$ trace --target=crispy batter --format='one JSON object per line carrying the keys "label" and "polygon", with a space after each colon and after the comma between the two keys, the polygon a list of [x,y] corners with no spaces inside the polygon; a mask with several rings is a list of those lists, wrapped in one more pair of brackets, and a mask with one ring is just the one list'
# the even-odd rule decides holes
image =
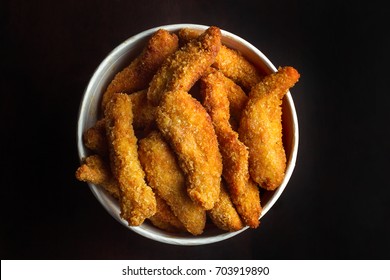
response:
{"label": "crispy batter", "polygon": [[195,39],[197,39],[202,32],[203,31],[187,28],[183,28],[179,30],[178,35],[180,47]]}
{"label": "crispy batter", "polygon": [[[150,104],[147,100],[146,95],[146,90],[142,90],[128,95],[131,101],[133,116],[133,125],[134,129],[144,130],[152,126],[155,120],[155,112],[156,108]],[[108,153],[105,125],[105,118],[101,118],[103,119],[98,120],[96,124],[85,132],[83,136],[84,145],[92,151],[102,156],[106,156]]]}
{"label": "crispy batter", "polygon": [[172,233],[176,233],[180,231],[180,230],[171,224],[166,222],[163,217],[160,216],[159,210],[157,210],[156,214],[149,218],[150,221],[153,225],[154,226],[162,230]]}
{"label": "crispy batter", "polygon": [[203,76],[206,77],[211,74],[213,74],[219,71],[222,73],[218,75],[223,79],[220,82],[224,84],[224,90],[226,91],[226,95],[228,99],[230,118],[230,124],[235,132],[238,128],[241,114],[247,102],[248,98],[246,94],[239,85],[238,85],[233,81],[225,76],[222,72],[214,68],[210,67]]}
{"label": "crispy batter", "polygon": [[147,99],[147,91],[146,89],[129,95],[131,100],[132,106],[132,110],[134,118],[133,119],[133,125],[135,129],[145,129],[150,128],[153,124],[155,120],[155,112],[156,108],[149,103]]}
{"label": "crispy batter", "polygon": [[161,66],[164,60],[170,55],[178,49],[178,39],[175,34],[171,34],[165,30],[159,30],[154,33],[139,56],[132,61],[131,64],[115,75],[114,79],[112,80],[103,96],[102,103],[103,112],[106,105],[109,101],[114,93],[130,93],[147,88],[148,85],[157,69]]}
{"label": "crispy batter", "polygon": [[159,132],[153,131],[145,138],[139,141],[139,158],[146,174],[146,178],[148,183],[161,198],[165,200],[177,217],[189,232],[194,235],[198,235],[202,233],[206,222],[206,212],[202,207],[192,201],[188,195],[186,189],[185,177],[177,162],[175,154],[163,138]]}
{"label": "crispy batter", "polygon": [[115,198],[118,199],[120,195],[120,192],[118,184],[114,177],[112,175],[109,165],[98,155],[93,155],[88,157],[84,160],[82,164],[76,171],[76,178],[81,181],[88,182],[102,187],[110,194]]}
{"label": "crispy batter", "polygon": [[108,154],[108,149],[107,142],[105,134],[105,118],[98,120],[95,125],[86,130],[83,135],[83,141],[85,146],[92,151],[100,155],[100,156],[104,156]]}
{"label": "crispy batter", "polygon": [[179,163],[187,178],[187,191],[192,200],[200,204],[207,210],[211,209],[219,197],[222,168],[222,161],[218,146],[217,138],[210,118],[203,106],[199,102],[186,92],[180,91],[176,91],[166,93],[156,113],[156,121],[159,128],[163,135],[170,143],[178,158]]}
{"label": "crispy batter", "polygon": [[[102,158],[98,155],[93,155],[86,158],[80,167],[76,170],[76,178],[81,181],[88,182],[103,187],[110,195],[119,200],[120,194],[120,189],[117,181],[112,174],[110,168]],[[177,218],[163,199],[156,195],[156,212],[153,216],[149,218],[154,225],[162,229],[172,232],[176,232],[185,230],[184,226]]]}
{"label": "crispy batter", "polygon": [[235,50],[226,47],[222,47],[223,51],[219,53],[217,57],[213,66],[221,71],[226,76],[231,79],[247,91],[250,91],[251,87],[257,84],[263,77],[259,72],[254,65],[251,64],[248,60],[244,58],[242,54]]}
{"label": "crispy batter", "polygon": [[215,71],[201,78],[201,92],[204,99],[203,103],[212,120],[218,140],[223,162],[223,176],[226,181],[232,201],[245,224],[253,228],[258,227],[261,210],[259,191],[256,185],[250,179],[248,168],[248,151],[246,146],[239,140],[238,133],[233,130],[229,122],[230,115],[229,112],[229,98],[228,100],[229,89],[232,85],[232,81],[227,78],[219,71]]}
{"label": "crispy batter", "polygon": [[268,75],[259,83],[253,87],[249,95],[249,100],[242,114],[239,130],[240,138],[249,149],[249,171],[252,179],[262,187],[268,190],[274,190],[280,185],[284,177],[286,166],[286,157],[282,141],[282,124],[281,119],[282,111],[281,106],[283,97],[288,91],[299,79],[299,73],[292,67],[279,68],[278,72]]}
{"label": "crispy batter", "polygon": [[228,78],[225,79],[225,80],[227,92],[227,96],[229,101],[230,117],[230,123],[233,129],[233,130],[237,131],[241,117],[242,112],[247,102],[248,98],[248,97],[242,89],[242,88]]}
{"label": "crispy batter", "polygon": [[[215,59],[215,61],[212,66],[220,70],[225,76],[230,78],[236,83],[244,88],[247,92],[250,91],[251,87],[258,83],[263,77],[263,76],[252,63],[249,62],[241,53],[226,46],[222,45],[218,54]],[[199,32],[186,28],[180,30],[178,35],[182,43],[190,42],[199,36]]]}
{"label": "crispy batter", "polygon": [[170,91],[182,90],[187,92],[194,84],[208,67],[213,63],[221,45],[221,33],[219,28],[215,27],[210,27],[195,40],[190,42],[177,51],[165,61],[162,66],[154,76],[150,84],[147,95],[150,102],[155,106],[159,104],[164,93]]}
{"label": "crispy batter", "polygon": [[155,226],[161,229],[165,230],[169,232],[184,232],[185,228],[178,218],[176,217],[168,205],[159,195],[155,195],[156,199],[157,206],[157,210],[155,214],[151,217],[149,219],[152,223]]}
{"label": "crispy batter", "polygon": [[[88,182],[103,187],[110,195],[119,200],[120,194],[120,190],[118,182],[112,174],[109,165],[98,155],[93,155],[86,158],[76,172],[76,178],[81,181]],[[173,213],[164,200],[157,195],[156,195],[156,212],[153,216],[149,218],[154,225],[162,229],[172,232],[176,232],[185,230],[183,225]]]}
{"label": "crispy batter", "polygon": [[219,200],[215,204],[213,208],[207,212],[209,217],[215,225],[219,228],[223,230],[230,231],[236,231],[242,229],[244,225],[243,224],[231,200],[227,191],[221,181],[221,190]]}
{"label": "crispy batter", "polygon": [[110,155],[111,168],[115,177],[118,181],[121,192],[120,200],[121,212],[121,217],[127,221],[129,225],[134,226],[142,224],[145,219],[150,217],[156,213],[156,200],[153,191],[146,183],[144,179],[145,174],[138,159],[137,142],[132,125],[132,113],[130,97],[126,94],[114,94],[106,107],[105,113],[106,119],[106,131]]}

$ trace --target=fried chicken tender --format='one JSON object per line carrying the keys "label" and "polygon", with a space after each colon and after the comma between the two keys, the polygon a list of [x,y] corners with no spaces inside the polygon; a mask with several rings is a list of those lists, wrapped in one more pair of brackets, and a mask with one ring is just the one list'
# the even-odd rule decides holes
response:
{"label": "fried chicken tender", "polygon": [[158,209],[156,213],[156,214],[149,218],[150,221],[153,225],[154,226],[162,230],[164,230],[171,233],[176,233],[180,231],[180,230],[171,224],[166,221],[164,215],[162,218],[161,216]]}
{"label": "fried chicken tender", "polygon": [[102,187],[111,195],[118,200],[120,196],[120,190],[117,182],[113,176],[109,166],[99,155],[93,155],[88,157],[84,160],[82,164],[76,171],[76,178],[80,181],[88,182]]}
{"label": "fried chicken tender", "polygon": [[159,196],[169,205],[173,212],[189,232],[194,235],[198,235],[202,233],[206,222],[206,212],[201,206],[193,202],[187,194],[185,177],[177,162],[175,154],[159,132],[153,131],[145,138],[139,140],[139,158],[144,170],[146,174],[146,178],[148,183]]}
{"label": "fried chicken tender", "polygon": [[150,128],[154,124],[155,120],[155,114],[156,108],[149,103],[147,99],[147,89],[130,94],[129,96],[132,104],[133,118],[133,123],[134,129],[145,129]]}
{"label": "fried chicken tender", "polygon": [[134,59],[128,66],[118,73],[116,74],[114,78],[108,86],[103,96],[102,103],[103,112],[106,105],[109,101],[114,93],[130,93],[147,88],[154,74],[168,56],[175,52],[178,48],[178,39],[176,35],[161,29],[154,33],[139,56]]}
{"label": "fried chicken tender", "polygon": [[[147,101],[146,90],[142,90],[128,95],[131,101],[133,116],[133,126],[135,130],[139,129],[140,130],[147,129],[153,126],[155,119],[155,112],[156,108]],[[107,139],[106,135],[105,122],[105,118],[101,118],[103,119],[98,120],[95,125],[87,130],[86,131],[83,136],[83,140],[86,147],[92,151],[102,156],[106,156],[108,153]]]}
{"label": "fried chicken tender", "polygon": [[183,225],[180,221],[174,214],[168,205],[159,195],[155,195],[157,204],[156,205],[157,210],[155,214],[151,217],[149,219],[153,225],[159,228],[167,231],[176,233],[177,232],[185,232],[185,229]]}
{"label": "fried chicken tender", "polygon": [[233,129],[233,130],[237,131],[241,117],[242,112],[247,102],[248,98],[248,97],[242,89],[242,88],[235,83],[233,81],[226,77],[224,83],[226,83],[227,97],[229,102],[230,116],[230,123]]}
{"label": "fried chicken tender", "polygon": [[210,117],[203,106],[187,92],[179,91],[173,91],[165,94],[160,106],[158,107],[156,115],[156,121],[158,128],[171,145],[177,156],[179,164],[187,178],[187,191],[191,199],[201,205],[207,210],[211,209],[219,197],[222,168],[222,162],[221,155],[219,151],[217,138]]}
{"label": "fried chicken tender", "polygon": [[227,184],[231,198],[245,224],[253,228],[258,227],[261,210],[259,191],[257,186],[250,179],[248,167],[248,160],[249,154],[247,148],[239,139],[238,133],[233,130],[229,122],[230,115],[229,112],[229,101],[228,97],[230,88],[234,82],[227,78],[219,71],[214,71],[201,79],[201,93],[203,96],[203,103],[212,120],[218,140],[219,146],[223,161],[223,176]]}
{"label": "fried chicken tender", "polygon": [[83,135],[83,142],[84,144],[87,148],[101,156],[106,156],[108,153],[108,147],[106,137],[105,123],[105,119],[104,118],[99,120],[95,123],[95,125],[86,130]]}
{"label": "fried chicken tender", "polygon": [[[248,97],[241,87],[231,80],[222,74],[223,78],[223,82],[225,85],[225,89],[229,104],[230,119],[230,123],[234,131],[238,130],[239,123],[241,116],[241,114],[247,102]],[[214,73],[219,70],[211,67],[204,74],[205,77],[210,74]]]}
{"label": "fried chicken tender", "polygon": [[[98,155],[93,155],[86,158],[80,167],[76,171],[76,178],[81,181],[87,182],[102,187],[111,195],[118,200],[120,196],[120,190],[118,182],[112,174],[109,165]],[[156,195],[156,213],[148,219],[157,227],[172,232],[184,231],[185,229],[182,223],[177,218],[163,199]]]}
{"label": "fried chicken tender", "polygon": [[242,114],[239,130],[240,139],[249,149],[249,171],[252,179],[262,187],[268,190],[273,190],[280,186],[285,174],[286,164],[286,157],[282,139],[282,107],[282,99],[291,87],[293,87],[300,77],[299,73],[292,67],[279,68],[278,72],[266,76],[261,82],[254,86],[249,94],[249,99],[245,108]]}
{"label": "fried chicken tender", "polygon": [[[219,70],[227,77],[231,79],[236,83],[245,89],[245,91],[249,92],[252,86],[256,84],[265,76],[261,74],[254,65],[247,60],[243,55],[236,50],[231,49],[224,45],[222,45],[218,54],[215,59],[215,61],[212,66]],[[184,28],[179,31],[178,35],[182,43],[190,42],[199,36],[199,32],[186,28]]]}
{"label": "fried chicken tender", "polygon": [[244,225],[243,224],[238,213],[237,212],[231,200],[227,191],[221,181],[221,190],[219,200],[215,204],[213,208],[207,212],[212,222],[219,228],[226,231],[236,231],[242,229]]}
{"label": "fried chicken tender", "polygon": [[183,28],[179,30],[178,35],[179,41],[179,45],[181,46],[186,44],[192,40],[197,39],[202,32],[203,31],[198,30],[194,30],[189,28]]}
{"label": "fried chicken tender", "polygon": [[263,78],[263,75],[261,75],[255,66],[251,64],[248,60],[244,58],[242,54],[235,50],[226,47],[222,47],[224,51],[220,52],[217,57],[213,66],[221,71],[227,77],[231,79],[247,91],[247,92]]}
{"label": "fried chicken tender", "polygon": [[110,155],[111,168],[114,176],[118,181],[121,192],[120,201],[121,217],[127,221],[130,226],[136,226],[142,224],[145,219],[150,217],[156,213],[156,201],[155,196],[151,188],[145,183],[145,174],[138,159],[137,142],[132,125],[133,114],[132,113],[130,97],[126,94],[114,94],[106,107],[105,113],[106,119],[106,131]]}
{"label": "fried chicken tender", "polygon": [[179,90],[188,92],[203,73],[214,61],[217,54],[221,46],[221,33],[219,28],[211,26],[195,40],[190,42],[177,51],[164,62],[162,66],[154,76],[149,86],[147,96],[149,101],[155,106],[159,104],[164,93],[170,91],[175,91]]}

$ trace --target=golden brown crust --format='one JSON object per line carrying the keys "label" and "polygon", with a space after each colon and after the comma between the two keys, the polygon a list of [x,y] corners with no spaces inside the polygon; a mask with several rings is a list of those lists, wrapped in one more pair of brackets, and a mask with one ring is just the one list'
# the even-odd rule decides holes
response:
{"label": "golden brown crust", "polygon": [[129,225],[134,226],[142,224],[145,219],[150,217],[156,213],[156,200],[153,191],[146,183],[144,179],[145,175],[138,158],[137,141],[133,131],[132,122],[133,115],[132,114],[130,97],[126,94],[114,94],[107,106],[105,111],[106,121],[106,131],[110,154],[110,161],[112,171],[119,184],[121,192],[120,202],[121,210],[121,217],[127,221]]}
{"label": "golden brown crust", "polygon": [[206,214],[204,209],[200,206],[194,203],[187,194],[185,177],[177,162],[175,154],[163,138],[159,132],[154,131],[139,142],[139,158],[146,174],[147,182],[160,197],[169,205],[173,212],[189,232],[194,235],[198,235],[202,233],[206,222]]}
{"label": "golden brown crust", "polygon": [[115,75],[114,78],[108,86],[103,96],[102,103],[103,112],[106,105],[109,101],[114,93],[130,93],[147,88],[148,85],[154,74],[168,56],[177,50],[178,46],[178,39],[175,34],[171,34],[165,30],[159,30],[154,34],[153,34],[148,43],[139,56],[132,61],[131,64]]}
{"label": "golden brown crust", "polygon": [[245,93],[241,88],[241,87],[236,84],[231,80],[227,77],[224,82],[225,84],[226,82],[227,96],[229,101],[230,117],[230,123],[233,129],[233,130],[237,131],[241,117],[242,112],[247,102],[248,98],[248,97]]}
{"label": "golden brown crust", "polygon": [[185,232],[186,230],[182,223],[180,221],[174,214],[169,206],[159,195],[155,195],[156,199],[157,206],[155,207],[157,208],[156,212],[153,216],[149,218],[153,225],[161,229],[165,230],[169,232]]}
{"label": "golden brown crust", "polygon": [[[128,95],[131,101],[133,116],[133,125],[134,129],[145,130],[153,126],[155,119],[155,112],[156,108],[150,104],[147,100],[146,94],[146,90],[142,90]],[[86,147],[92,151],[102,156],[107,156],[108,152],[105,124],[105,118],[101,118],[103,119],[98,120],[96,124],[85,132],[83,136],[83,140]]]}
{"label": "golden brown crust", "polygon": [[221,190],[219,200],[217,201],[212,209],[208,211],[208,214],[213,223],[219,228],[226,231],[236,231],[242,229],[244,225],[241,220],[231,200],[227,191],[221,181]]}
{"label": "golden brown crust", "polygon": [[154,76],[150,84],[147,95],[150,102],[155,106],[159,104],[164,93],[170,91],[182,90],[187,92],[200,77],[207,68],[213,63],[221,45],[221,33],[219,28],[215,27],[210,27],[196,40],[190,42],[177,51],[165,61],[162,66]]}
{"label": "golden brown crust", "polygon": [[[84,145],[96,154],[83,160],[75,175],[78,180],[101,186],[119,201],[121,216],[131,226],[139,226],[147,219],[158,228],[171,232],[188,232],[194,235],[201,234],[206,226],[206,214],[218,228],[228,231],[237,231],[245,226],[258,227],[261,212],[260,195],[257,184],[268,190],[275,190],[283,180],[286,166],[286,157],[282,141],[281,105],[283,96],[299,79],[299,73],[292,67],[280,68],[278,72],[264,77],[240,52],[221,45],[221,30],[213,26],[203,32],[186,29],[179,30],[180,50],[177,36],[162,29],[153,34],[140,54],[124,69],[116,75],[107,88],[102,100],[103,115],[94,126],[85,131],[83,138]],[[137,136],[142,139],[138,150]],[[204,107],[197,101],[203,99]]]}
{"label": "golden brown crust", "polygon": [[203,104],[210,115],[218,138],[219,147],[223,161],[223,175],[232,200],[245,224],[253,228],[258,227],[261,210],[259,191],[256,185],[250,179],[248,167],[248,158],[249,156],[247,148],[239,139],[238,133],[233,130],[229,122],[230,117],[229,110],[229,101],[228,96],[231,85],[231,81],[218,71],[214,71],[201,79],[201,92],[204,98]]}
{"label": "golden brown crust", "polygon": [[105,134],[105,119],[101,119],[97,121],[95,125],[86,130],[83,135],[83,141],[85,146],[92,151],[102,156],[104,156],[108,154],[108,149],[107,142]]}
{"label": "golden brown crust", "polygon": [[133,119],[133,123],[134,129],[146,129],[151,128],[155,121],[155,112],[156,108],[149,103],[147,99],[147,89],[130,94],[129,96],[131,100],[132,105]]}
{"label": "golden brown crust", "polygon": [[254,65],[253,65],[237,51],[224,46],[225,47],[221,47],[221,50],[215,60],[213,67],[218,69],[227,77],[231,79],[247,91],[250,91],[251,87],[257,84],[263,77],[259,72]]}
{"label": "golden brown crust", "polygon": [[76,178],[81,181],[88,182],[102,187],[115,198],[118,199],[120,195],[120,192],[118,184],[114,177],[112,175],[109,165],[98,155],[93,155],[86,158],[81,165],[76,171]]}
{"label": "golden brown crust", "polygon": [[282,113],[281,106],[283,97],[288,91],[299,79],[299,74],[293,67],[282,67],[277,72],[267,76],[250,91],[248,102],[242,114],[239,130],[240,138],[249,149],[249,169],[252,179],[262,187],[268,190],[273,190],[280,186],[285,174],[286,164],[286,157],[282,139],[282,126],[281,117]]}
{"label": "golden brown crust", "polygon": [[190,29],[191,28],[183,28],[178,31],[179,44],[182,46],[193,40],[197,39],[202,32],[202,31]]}
{"label": "golden brown crust", "polygon": [[[118,182],[114,178],[108,165],[99,155],[93,155],[86,158],[76,172],[76,178],[81,181],[88,182],[103,187],[110,195],[119,200],[120,194],[120,190]],[[156,226],[167,231],[172,232],[186,231],[183,225],[177,218],[163,199],[157,195],[155,195],[156,199],[156,213],[148,219]]]}
{"label": "golden brown crust", "polygon": [[[263,77],[263,76],[252,63],[251,63],[241,54],[237,51],[222,45],[218,53],[212,66],[219,70],[227,77],[231,79],[236,83],[242,87],[248,92],[250,91],[251,87],[258,83]],[[182,45],[195,39],[199,36],[199,32],[197,31],[186,28],[184,28],[179,31],[178,35]]]}
{"label": "golden brown crust", "polygon": [[211,209],[219,197],[222,168],[222,161],[218,146],[217,138],[209,116],[203,106],[188,93],[179,91],[165,93],[163,101],[157,110],[156,119],[157,124],[161,132],[171,145],[177,156],[179,163],[187,178],[187,191],[192,200],[200,204],[207,210]]}

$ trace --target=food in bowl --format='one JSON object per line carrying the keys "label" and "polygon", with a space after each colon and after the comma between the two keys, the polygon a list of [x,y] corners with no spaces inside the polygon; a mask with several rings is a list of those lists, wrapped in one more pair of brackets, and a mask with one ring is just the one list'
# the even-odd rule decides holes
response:
{"label": "food in bowl", "polygon": [[184,28],[184,27],[168,30],[162,28],[156,29],[136,56],[120,69],[111,80],[107,78],[106,85],[94,92],[95,122],[85,125],[79,135],[83,151],[82,163],[75,173],[78,179],[103,188],[114,198],[114,206],[120,208],[120,220],[133,227],[141,227],[149,222],[168,234],[191,235],[195,238],[209,232],[213,232],[212,227],[219,229],[215,236],[222,235],[221,231],[238,232],[247,227],[257,228],[263,207],[260,201],[262,187],[270,191],[277,189],[286,177],[286,156],[282,136],[282,103],[287,92],[299,80],[299,73],[292,67],[283,67],[274,73],[268,73],[254,64],[243,54],[223,42],[226,38],[218,27]]}

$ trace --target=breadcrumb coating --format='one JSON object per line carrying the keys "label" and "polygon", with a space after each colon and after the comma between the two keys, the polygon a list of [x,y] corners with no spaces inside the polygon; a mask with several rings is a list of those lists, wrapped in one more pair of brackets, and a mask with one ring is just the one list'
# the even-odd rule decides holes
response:
{"label": "breadcrumb coating", "polygon": [[204,229],[206,221],[206,212],[202,207],[192,201],[188,195],[186,189],[186,184],[185,177],[177,162],[175,154],[159,132],[153,131],[145,138],[140,140],[139,145],[139,158],[146,174],[146,178],[148,183],[159,196],[169,205],[173,212],[189,232],[194,235],[198,235],[202,233]]}
{"label": "breadcrumb coating", "polygon": [[221,33],[219,28],[213,26],[209,28],[196,39],[185,45],[166,60],[162,66],[154,76],[149,86],[147,95],[150,102],[155,106],[159,104],[165,92],[179,90],[188,92],[194,84],[204,72],[215,60],[215,58],[221,46]]}
{"label": "breadcrumb coating", "polygon": [[81,165],[76,171],[76,178],[80,181],[88,182],[93,184],[99,186],[103,187],[107,192],[115,198],[119,199],[120,194],[120,190],[117,182],[113,176],[111,172],[110,167],[103,158],[98,155],[93,155],[86,158]]}
{"label": "breadcrumb coating", "polygon": [[221,190],[219,200],[215,204],[213,208],[207,212],[210,218],[215,225],[219,228],[226,231],[237,231],[243,228],[244,225],[241,220],[231,200],[227,191],[221,181]]}
{"label": "breadcrumb coating", "polygon": [[134,129],[147,129],[154,125],[155,119],[155,114],[156,108],[149,103],[147,99],[147,89],[130,94],[129,96],[131,101],[132,106],[133,118],[133,123]]}
{"label": "breadcrumb coating", "polygon": [[[146,90],[142,90],[128,95],[131,101],[133,116],[133,122],[132,124],[135,130],[144,130],[148,129],[154,125],[155,119],[155,112],[156,108],[150,104],[147,100],[146,94]],[[101,118],[103,119],[98,120],[95,125],[87,130],[86,131],[83,136],[83,141],[86,147],[92,151],[102,156],[107,156],[108,152],[107,139],[106,135],[105,122],[105,118]]]}
{"label": "breadcrumb coating", "polygon": [[86,130],[83,135],[83,142],[86,147],[92,151],[100,155],[101,156],[106,156],[108,153],[108,147],[106,137],[105,123],[105,119],[104,118],[99,120],[95,123],[95,125]]}
{"label": "breadcrumb coating", "polygon": [[224,45],[215,60],[213,66],[221,71],[225,76],[230,78],[248,92],[255,85],[260,81],[263,77],[254,65],[249,62],[243,55],[236,50],[231,49],[225,46]]}
{"label": "breadcrumb coating", "polygon": [[213,25],[204,32],[185,28],[174,34],[162,29],[152,35],[139,55],[126,67],[115,75],[102,96],[100,119],[83,133],[83,144],[94,154],[83,159],[75,174],[78,180],[102,187],[113,197],[119,201],[120,215],[130,226],[140,226],[146,219],[156,227],[168,232],[201,235],[207,226],[207,219],[220,229],[227,231],[237,231],[246,226],[256,228],[260,225],[261,205],[259,187],[272,191],[279,187],[285,177],[286,159],[282,138],[282,104],[284,96],[301,76],[293,67],[282,67],[275,73],[266,76],[239,52],[222,44],[221,30]]}
{"label": "breadcrumb coating", "polygon": [[241,87],[239,86],[231,80],[229,78],[225,77],[224,82],[226,85],[225,87],[227,92],[227,96],[229,103],[230,119],[230,123],[232,127],[233,130],[237,131],[241,117],[242,112],[247,103],[248,97]]}
{"label": "breadcrumb coating", "polygon": [[153,216],[149,218],[153,225],[161,229],[165,230],[169,232],[185,232],[185,229],[183,225],[180,221],[174,214],[168,205],[159,195],[155,195],[157,204],[156,208],[157,208],[156,212]]}
{"label": "breadcrumb coating", "polygon": [[286,156],[282,140],[282,99],[289,89],[295,85],[299,78],[299,73],[292,67],[288,67],[279,68],[278,72],[266,76],[263,80],[253,87],[250,93],[248,102],[242,114],[239,130],[239,134],[240,138],[249,149],[249,171],[252,179],[262,187],[268,190],[273,190],[280,186],[284,178],[286,166]]}
{"label": "breadcrumb coating", "polygon": [[121,217],[127,221],[130,226],[136,226],[142,224],[145,219],[150,217],[156,213],[156,200],[153,191],[145,182],[145,174],[138,159],[137,142],[132,125],[133,118],[130,97],[126,94],[114,94],[106,107],[105,113],[106,119],[106,131],[110,155],[110,160],[112,172],[118,181],[121,192],[120,201],[121,213]]}
{"label": "breadcrumb coating", "polygon": [[238,133],[233,130],[229,122],[230,117],[229,108],[229,98],[228,100],[229,89],[233,82],[226,77],[219,71],[214,71],[201,78],[201,93],[203,96],[203,103],[212,120],[219,143],[219,147],[223,161],[223,175],[232,200],[238,212],[246,225],[255,228],[259,226],[259,219],[261,212],[260,197],[258,187],[250,179],[248,165],[248,160],[249,154],[247,148],[239,139]]}
{"label": "breadcrumb coating", "polygon": [[[112,174],[109,165],[98,155],[93,155],[86,158],[80,167],[76,171],[76,177],[78,180],[91,183],[95,185],[103,187],[106,191],[116,199],[120,199],[120,189],[117,181]],[[156,213],[148,219],[155,225],[155,226],[167,231],[171,232],[186,231],[183,225],[173,213],[164,200],[157,195],[155,195],[156,199]]]}
{"label": "breadcrumb coating", "polygon": [[[249,92],[252,86],[256,84],[262,79],[264,75],[258,71],[258,69],[251,63],[239,52],[228,47],[222,44],[220,50],[218,53],[212,66],[219,70],[227,77],[231,79],[236,83],[245,89],[245,91]],[[184,28],[179,31],[178,36],[182,45],[195,39],[199,36],[199,31],[188,29],[190,28]]]}
{"label": "breadcrumb coating", "polygon": [[173,91],[165,94],[161,104],[157,110],[156,121],[159,129],[165,138],[170,143],[178,158],[178,161],[187,178],[187,191],[192,200],[198,203],[207,210],[211,209],[219,197],[221,176],[222,172],[222,162],[221,155],[219,151],[217,138],[210,118],[205,109],[199,102],[186,92],[180,91]]}
{"label": "breadcrumb coating", "polygon": [[165,59],[178,49],[178,39],[176,35],[161,29],[154,33],[139,56],[132,61],[129,66],[128,66],[118,73],[116,74],[114,78],[108,86],[107,89],[103,95],[102,104],[103,113],[105,108],[114,93],[130,93],[147,88],[148,85],[156,71],[161,66]]}

